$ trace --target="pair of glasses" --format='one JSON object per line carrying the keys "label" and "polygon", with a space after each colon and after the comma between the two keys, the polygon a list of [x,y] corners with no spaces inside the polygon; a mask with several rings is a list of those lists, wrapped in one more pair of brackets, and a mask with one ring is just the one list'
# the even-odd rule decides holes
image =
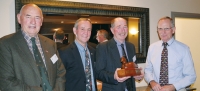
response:
{"label": "pair of glasses", "polygon": [[167,31],[171,30],[172,27],[168,28],[157,28],[158,31],[162,31],[163,30]]}

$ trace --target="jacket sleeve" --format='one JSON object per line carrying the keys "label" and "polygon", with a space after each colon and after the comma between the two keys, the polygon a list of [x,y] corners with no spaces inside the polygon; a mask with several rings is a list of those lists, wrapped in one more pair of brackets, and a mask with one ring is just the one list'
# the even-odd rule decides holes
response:
{"label": "jacket sleeve", "polygon": [[57,70],[57,75],[56,79],[55,88],[53,88],[53,91],[64,91],[65,89],[65,81],[66,83],[65,75],[66,71],[64,66],[59,56],[58,51],[57,53],[58,57]]}

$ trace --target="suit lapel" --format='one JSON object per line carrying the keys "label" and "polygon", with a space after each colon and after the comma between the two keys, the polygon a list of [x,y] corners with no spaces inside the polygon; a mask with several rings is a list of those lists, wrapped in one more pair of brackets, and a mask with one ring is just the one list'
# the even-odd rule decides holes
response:
{"label": "suit lapel", "polygon": [[131,56],[132,53],[130,49],[130,45],[129,44],[125,42],[126,44],[126,49],[128,57],[128,60],[126,61],[130,61],[128,62],[132,61]]}
{"label": "suit lapel", "polygon": [[88,48],[90,52],[91,61],[93,70],[95,66],[95,61],[96,59],[95,58],[96,54],[95,56],[95,52],[96,51],[92,50],[92,47],[88,45]]}
{"label": "suit lapel", "polygon": [[21,32],[22,31],[20,31],[16,33],[16,39],[18,39],[18,42],[15,42],[17,47],[18,47],[20,52],[19,52],[22,56],[23,54],[24,61],[32,67],[36,74],[37,74],[38,78],[40,78],[40,74],[36,64],[36,60],[35,62],[33,55],[30,50],[25,39],[24,38]]}
{"label": "suit lapel", "polygon": [[118,66],[116,67],[121,67],[120,55],[115,41],[114,39],[111,39],[108,45],[111,50],[111,53],[113,61],[115,60],[116,61],[112,63],[114,63]]}
{"label": "suit lapel", "polygon": [[129,43],[125,42],[126,43],[126,47],[127,53],[129,60],[128,61],[132,62],[133,60],[132,56],[133,58],[134,56],[135,51],[136,50],[132,49],[133,48]]}
{"label": "suit lapel", "polygon": [[52,72],[57,72],[52,70],[57,70],[55,69],[51,69],[56,67],[52,67],[54,66],[50,58],[54,55],[51,54],[54,53],[50,50],[49,46],[53,47],[52,46],[54,45],[47,45],[50,44],[46,42],[48,41],[44,38],[42,37],[44,36],[39,35],[40,42],[44,56],[45,60],[46,68],[48,69],[46,69],[48,73],[49,81],[51,81],[52,76],[51,78],[52,74],[57,74]]}
{"label": "suit lapel", "polygon": [[[74,41],[71,46],[71,50],[75,59],[74,61],[77,61],[77,65],[80,65],[80,68],[84,71],[79,71],[81,72],[85,72],[82,61],[81,56],[77,47]],[[86,73],[82,73],[80,74],[84,74]]]}

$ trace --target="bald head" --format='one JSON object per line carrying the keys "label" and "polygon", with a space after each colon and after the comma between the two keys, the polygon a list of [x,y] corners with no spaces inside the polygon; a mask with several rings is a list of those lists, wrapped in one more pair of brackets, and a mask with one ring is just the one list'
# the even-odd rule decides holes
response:
{"label": "bald head", "polygon": [[23,6],[20,11],[19,14],[23,14],[23,12],[30,9],[30,8],[34,8],[39,10],[41,16],[43,17],[43,14],[41,9],[35,4],[27,4]]}
{"label": "bald head", "polygon": [[28,4],[24,5],[21,9],[20,12],[17,16],[17,18],[20,25],[21,23],[21,30],[23,31],[31,37],[32,37],[36,36],[39,31],[41,26],[42,26],[43,18],[42,10],[36,5],[34,4]]}
{"label": "bald head", "polygon": [[126,22],[127,21],[123,18],[119,17],[115,18],[111,21],[111,27],[115,27],[115,23],[118,21],[121,21],[122,20]]}

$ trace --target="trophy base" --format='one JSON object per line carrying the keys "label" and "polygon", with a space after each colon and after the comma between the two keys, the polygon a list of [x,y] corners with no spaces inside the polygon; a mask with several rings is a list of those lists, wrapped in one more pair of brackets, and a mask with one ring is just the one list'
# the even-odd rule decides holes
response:
{"label": "trophy base", "polygon": [[118,77],[121,77],[119,78],[129,76],[134,76],[141,75],[141,72],[139,68],[132,68],[130,69],[122,69],[117,71],[118,75]]}

